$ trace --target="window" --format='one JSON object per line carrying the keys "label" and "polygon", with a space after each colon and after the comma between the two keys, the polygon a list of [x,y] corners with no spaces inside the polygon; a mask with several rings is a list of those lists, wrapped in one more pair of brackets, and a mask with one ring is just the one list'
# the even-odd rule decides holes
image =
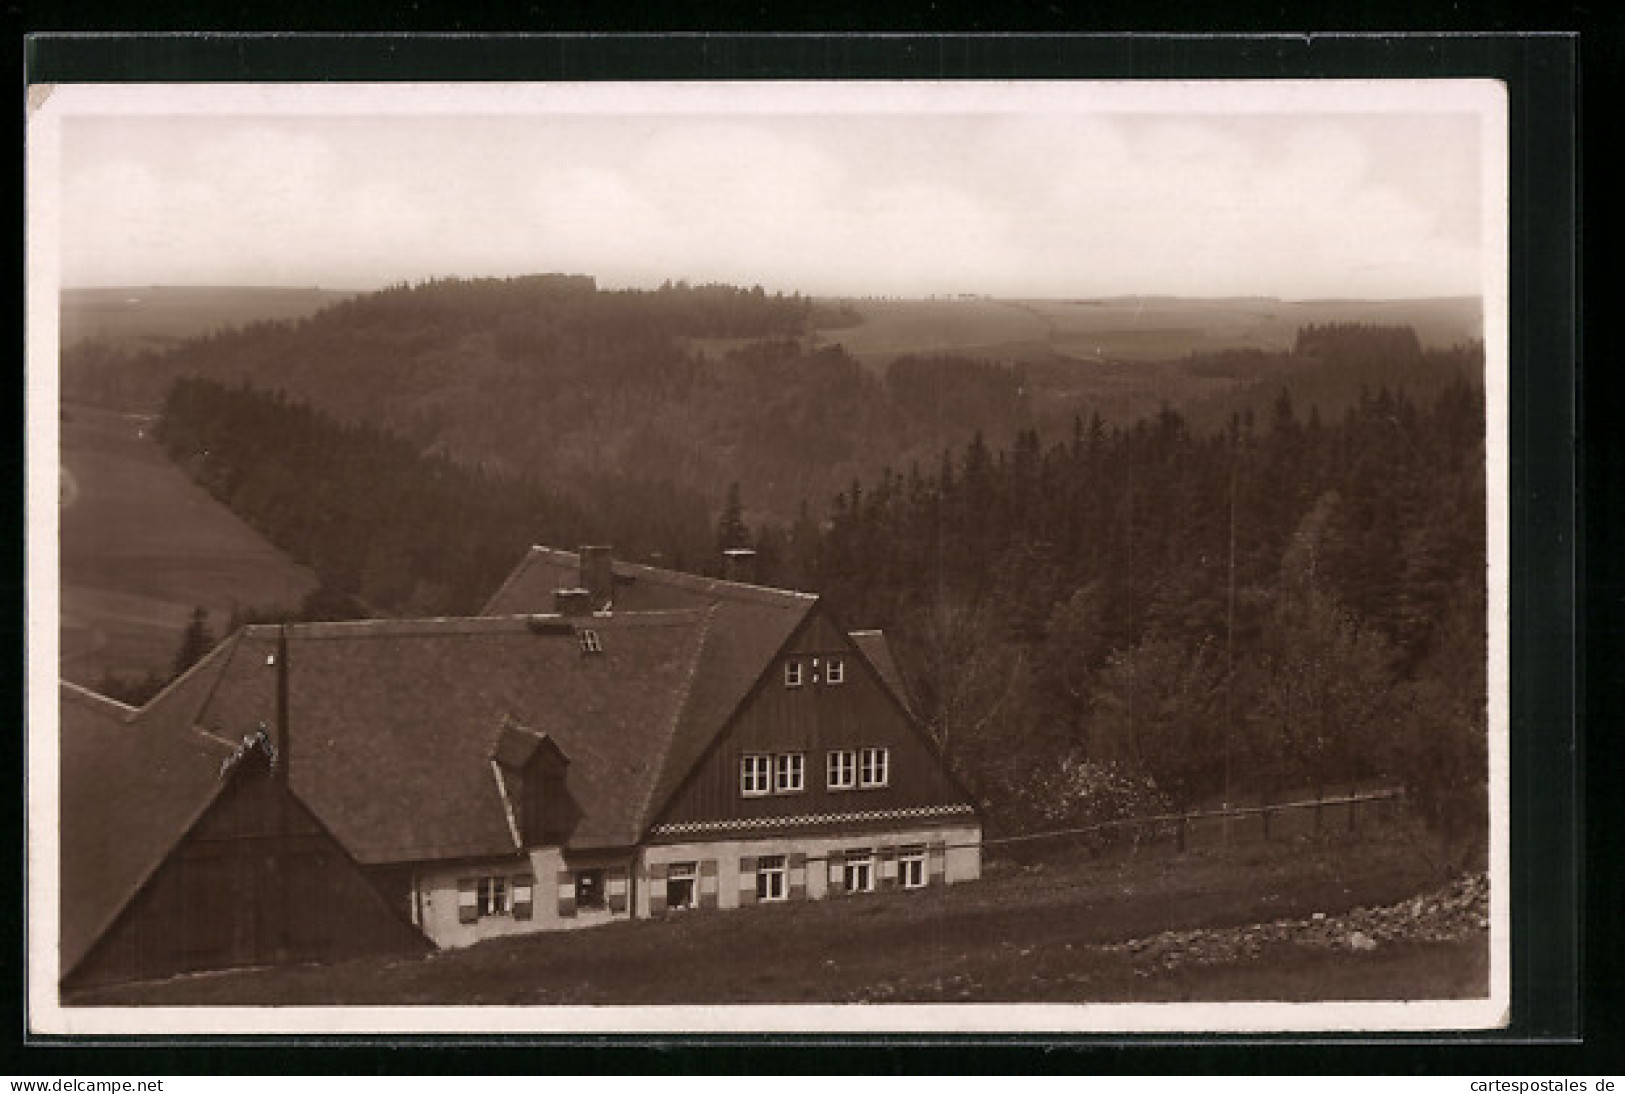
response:
{"label": "window", "polygon": [[873,891],[875,876],[873,853],[869,848],[863,848],[844,852],[844,889],[850,893]]}
{"label": "window", "polygon": [[781,901],[786,899],[787,892],[786,881],[786,856],[762,856],[758,861],[756,884],[757,901]]}
{"label": "window", "polygon": [[926,855],[924,847],[905,847],[899,853],[898,861],[899,881],[903,889],[914,889],[926,887]]}
{"label": "window", "polygon": [[509,913],[507,880],[503,877],[483,877],[478,879],[476,905],[478,917],[505,915]]}
{"label": "window", "polygon": [[839,685],[844,683],[844,660],[839,657],[831,657],[827,659],[826,676],[826,682],[830,685]]}
{"label": "window", "polygon": [[575,878],[576,904],[577,909],[601,909],[606,906],[605,889],[605,872],[601,869],[577,871]]}
{"label": "window", "polygon": [[857,753],[852,750],[830,751],[827,755],[827,785],[829,789],[850,789],[856,787],[857,769]]}
{"label": "window", "polygon": [[667,868],[666,901],[668,909],[690,909],[697,906],[698,883],[698,864],[694,862],[671,863]]}
{"label": "window", "polygon": [[805,756],[801,753],[785,753],[775,756],[775,791],[779,793],[801,792],[804,788]]}
{"label": "window", "polygon": [[883,747],[863,748],[860,753],[859,780],[861,786],[867,788],[887,786],[889,777],[889,750]]}
{"label": "window", "polygon": [[785,687],[798,687],[802,685],[803,679],[803,669],[800,661],[792,659],[786,662],[784,668]]}
{"label": "window", "polygon": [[747,754],[741,758],[741,795],[746,796],[764,796],[771,792],[772,756],[760,754]]}
{"label": "window", "polygon": [[583,653],[602,653],[602,643],[596,630],[583,628],[578,634],[581,649]]}

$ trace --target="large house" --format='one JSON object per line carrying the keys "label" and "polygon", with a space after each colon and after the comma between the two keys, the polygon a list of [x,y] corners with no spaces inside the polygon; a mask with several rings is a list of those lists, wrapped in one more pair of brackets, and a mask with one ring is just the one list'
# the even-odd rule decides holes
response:
{"label": "large house", "polygon": [[731,580],[715,580],[617,561],[602,547],[571,553],[535,547],[476,618],[246,626],[140,710],[62,684],[61,969],[66,987],[205,969],[458,946],[496,935],[893,889],[927,889],[979,876],[981,818],[911,713],[903,682],[880,632],[843,632],[816,596],[750,584],[748,551],[730,555]]}

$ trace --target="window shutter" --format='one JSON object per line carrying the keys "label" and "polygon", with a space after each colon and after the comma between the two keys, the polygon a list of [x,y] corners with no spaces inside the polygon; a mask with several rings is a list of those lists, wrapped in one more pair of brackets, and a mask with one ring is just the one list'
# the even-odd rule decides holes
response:
{"label": "window shutter", "polygon": [[664,863],[648,864],[648,872],[650,915],[656,917],[664,915],[667,910],[667,887],[668,865]]}
{"label": "window shutter", "polygon": [[477,897],[477,880],[472,878],[459,879],[458,886],[458,921],[463,924],[474,923],[478,920]]}
{"label": "window shutter", "polygon": [[628,871],[624,868],[616,867],[607,872],[606,889],[609,911],[615,914],[622,914],[626,912],[628,904]]}
{"label": "window shutter", "polygon": [[745,856],[740,859],[739,872],[739,902],[741,906],[755,904],[757,897],[757,858],[753,856]]}
{"label": "window shutter", "polygon": [[788,897],[792,900],[805,900],[807,894],[806,871],[806,855],[802,853],[792,853],[787,856],[788,878]]}
{"label": "window shutter", "polygon": [[576,913],[574,876],[572,872],[567,870],[562,870],[557,873],[557,907],[558,915],[565,918],[574,917]]}
{"label": "window shutter", "polygon": [[513,892],[513,918],[528,920],[533,918],[533,895],[534,877],[530,872],[513,876],[512,880]]}
{"label": "window shutter", "polygon": [[897,853],[895,848],[884,848],[880,850],[878,867],[879,875],[879,887],[884,890],[896,888],[899,880],[898,873]]}
{"label": "window shutter", "polygon": [[718,905],[718,891],[719,885],[717,860],[704,860],[700,864],[699,903],[701,910],[715,910]]}
{"label": "window shutter", "polygon": [[946,880],[946,865],[945,860],[946,844],[939,840],[928,845],[928,885],[944,885]]}

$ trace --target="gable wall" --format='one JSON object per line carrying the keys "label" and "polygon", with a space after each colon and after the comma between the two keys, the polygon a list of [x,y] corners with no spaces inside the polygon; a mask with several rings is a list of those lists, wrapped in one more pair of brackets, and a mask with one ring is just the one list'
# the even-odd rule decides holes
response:
{"label": "gable wall", "polygon": [[[790,642],[736,719],[731,731],[715,746],[656,823],[665,824],[875,812],[964,802],[937,758],[851,642],[819,608],[806,625]],[[747,798],[740,793],[740,764],[745,753],[801,752],[805,758],[804,791]],[[833,749],[858,749],[875,745],[889,749],[889,780],[884,788],[830,790],[826,784],[826,755]],[[811,657],[818,656],[822,665],[832,653],[844,659],[845,681],[837,686],[811,679]],[[791,656],[803,661],[803,683],[794,689],[785,685],[782,664]]]}
{"label": "gable wall", "polygon": [[398,908],[393,908],[340,847],[281,783],[257,771],[241,773],[175,848],[66,982],[72,987],[168,976],[183,972],[244,966],[332,960],[367,954],[419,950],[427,944]]}

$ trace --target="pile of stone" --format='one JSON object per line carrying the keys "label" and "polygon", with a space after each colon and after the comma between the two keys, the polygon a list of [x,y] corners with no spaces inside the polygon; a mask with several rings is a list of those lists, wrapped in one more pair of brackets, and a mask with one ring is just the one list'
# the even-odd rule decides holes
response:
{"label": "pile of stone", "polygon": [[1372,908],[1358,907],[1335,917],[1319,911],[1304,919],[1283,919],[1243,927],[1166,932],[1146,938],[1095,947],[1101,953],[1130,953],[1140,975],[1187,965],[1221,964],[1258,956],[1266,945],[1289,943],[1323,948],[1368,951],[1399,940],[1443,941],[1462,938],[1488,929],[1488,880],[1485,874],[1469,874],[1443,888],[1397,904]]}

